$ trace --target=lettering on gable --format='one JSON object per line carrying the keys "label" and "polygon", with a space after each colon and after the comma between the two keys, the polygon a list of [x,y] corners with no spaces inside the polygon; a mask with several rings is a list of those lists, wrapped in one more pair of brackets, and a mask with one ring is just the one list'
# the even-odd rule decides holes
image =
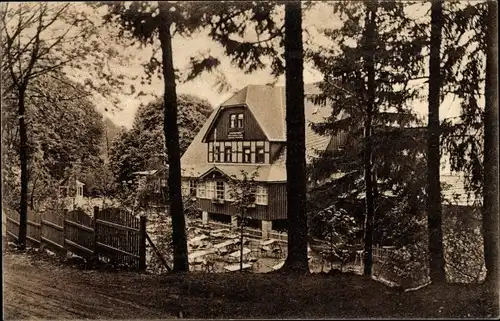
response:
{"label": "lettering on gable", "polygon": [[241,131],[232,131],[228,133],[228,139],[243,139],[243,132]]}

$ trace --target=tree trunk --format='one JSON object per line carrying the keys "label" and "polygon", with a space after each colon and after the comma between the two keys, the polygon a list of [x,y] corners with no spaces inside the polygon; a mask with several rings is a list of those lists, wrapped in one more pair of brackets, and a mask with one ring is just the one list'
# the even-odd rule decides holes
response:
{"label": "tree trunk", "polygon": [[177,101],[174,69],[173,65],[172,48],[172,41],[170,32],[170,28],[172,23],[169,16],[169,7],[167,2],[159,2],[159,6],[161,18],[161,22],[158,28],[162,52],[163,70],[163,76],[165,89],[164,96],[164,132],[166,149],[168,157],[169,171],[168,181],[170,204],[170,208],[172,219],[172,233],[174,261],[173,272],[185,272],[189,271],[187,242],[181,190],[181,173],[180,158],[179,135],[177,124]]}
{"label": "tree trunk", "polygon": [[367,74],[367,96],[366,117],[364,127],[364,149],[363,154],[365,189],[365,215],[364,238],[364,270],[363,274],[370,277],[372,273],[372,267],[373,263],[372,258],[373,234],[374,226],[374,195],[372,151],[372,125],[375,102],[375,92],[376,88],[375,77],[375,66],[373,53],[375,52],[374,41],[376,34],[376,17],[377,5],[373,2],[366,2],[367,11],[365,22],[365,34],[366,48],[364,54],[365,65],[364,67]]}
{"label": "tree trunk", "polygon": [[20,213],[19,223],[18,245],[20,250],[24,250],[26,248],[27,226],[28,198],[28,182],[29,178],[28,171],[28,150],[27,143],[28,139],[27,134],[27,130],[25,120],[25,88],[19,90],[18,112],[19,120],[20,144],[20,156],[21,178]]}
{"label": "tree trunk", "polygon": [[496,2],[489,1],[488,6],[488,17],[486,41],[487,47],[486,70],[485,97],[484,150],[484,191],[483,214],[483,229],[485,265],[487,270],[486,283],[496,290],[499,282],[499,278],[498,267],[500,266],[499,255],[499,175],[498,171],[499,167],[499,124],[498,87],[498,38],[497,29],[498,23]]}
{"label": "tree trunk", "polygon": [[303,69],[302,17],[301,1],[288,1],[285,5],[285,35],[284,39],[285,47],[286,80],[285,84],[286,96],[286,119],[287,149],[286,161],[287,181],[287,215],[289,223],[288,240],[288,256],[282,268],[283,271],[309,272],[307,252],[307,228],[306,205],[306,186],[305,137],[304,92]]}
{"label": "tree trunk", "polygon": [[242,216],[240,222],[240,272],[243,271],[243,249],[244,231],[244,225],[246,213],[246,208],[243,208],[242,211]]}
{"label": "tree trunk", "polygon": [[37,175],[33,181],[32,186],[33,184],[32,189],[30,195],[30,207],[33,211],[34,209],[34,197],[35,193],[36,183],[38,179],[38,177]]}
{"label": "tree trunk", "polygon": [[433,283],[440,283],[445,282],[445,266],[443,249],[441,191],[440,182],[440,127],[439,118],[441,75],[440,69],[441,61],[440,54],[442,29],[443,25],[442,8],[442,0],[432,2],[431,11],[431,28],[430,51],[429,84],[428,109],[428,124],[427,153],[428,160],[427,177],[427,210],[429,241],[428,242],[430,277]]}

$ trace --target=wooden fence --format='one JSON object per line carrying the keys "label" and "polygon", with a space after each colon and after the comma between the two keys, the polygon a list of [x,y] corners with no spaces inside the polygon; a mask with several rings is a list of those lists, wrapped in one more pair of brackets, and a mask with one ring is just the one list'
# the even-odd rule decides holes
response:
{"label": "wooden fence", "polygon": [[146,243],[146,222],[145,217],[141,216],[140,219],[131,215],[127,212],[115,208],[111,208],[106,210],[97,212],[95,223],[95,245],[98,249],[99,254],[102,254],[113,262],[130,266],[134,266],[140,269],[145,269]]}
{"label": "wooden fence", "polygon": [[[112,208],[101,211],[96,207],[94,211],[94,218],[82,211],[47,211],[39,213],[28,211],[27,244],[34,247],[47,247],[60,254],[64,255],[69,251],[85,258],[104,258],[108,262],[145,270],[146,266],[146,217],[138,218],[129,213],[119,209]],[[5,210],[7,219],[6,230],[8,236],[14,240],[18,240],[19,224],[19,213],[12,210]]]}

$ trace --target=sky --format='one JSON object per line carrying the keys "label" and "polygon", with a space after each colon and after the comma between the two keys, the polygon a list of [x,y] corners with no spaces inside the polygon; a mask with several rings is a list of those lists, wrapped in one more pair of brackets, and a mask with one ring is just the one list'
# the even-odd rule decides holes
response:
{"label": "sky", "polygon": [[[189,39],[181,38],[177,36],[173,38],[174,66],[183,71],[190,57],[198,53],[207,51],[216,56],[221,57],[221,65],[219,69],[224,74],[232,88],[230,92],[219,93],[214,86],[216,74],[205,74],[190,82],[176,85],[178,93],[192,94],[208,100],[215,107],[230,97],[232,93],[250,84],[266,84],[274,81],[268,70],[260,70],[250,74],[246,74],[231,64],[228,58],[223,56],[223,49],[209,39],[206,35],[201,34]],[[108,106],[108,111],[104,113],[116,124],[120,126],[130,127],[137,109],[141,103],[146,103],[156,95],[160,97],[163,93],[163,82],[159,79],[155,79],[151,85],[141,86],[137,80],[134,84],[137,90],[147,92],[149,95],[138,98],[132,95],[121,95],[120,102],[117,106]],[[316,44],[323,44],[327,43],[324,38],[319,35],[318,28],[331,28],[339,26],[342,22],[332,13],[332,9],[325,3],[321,3],[307,13],[303,21],[303,27],[311,36],[311,41]],[[124,73],[140,76],[144,75],[144,68],[140,65],[151,57],[152,48],[127,48],[125,53],[130,61],[127,65],[116,66]],[[441,118],[457,116],[459,111],[455,101],[449,97],[442,103],[440,114]],[[306,63],[304,67],[304,83],[310,83],[322,80],[322,75]],[[427,104],[424,100],[414,104],[415,111],[425,118],[427,113]],[[284,76],[277,78],[277,85],[284,85]],[[99,106],[109,104],[101,96]]]}

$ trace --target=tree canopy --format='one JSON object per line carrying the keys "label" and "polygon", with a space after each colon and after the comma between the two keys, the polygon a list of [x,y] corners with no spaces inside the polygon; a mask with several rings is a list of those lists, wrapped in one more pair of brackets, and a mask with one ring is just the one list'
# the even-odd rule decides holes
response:
{"label": "tree canopy", "polygon": [[[124,128],[119,132],[114,140],[111,144],[110,155],[111,166],[116,178],[118,182],[127,181],[132,180],[132,172],[146,170],[159,169],[167,158],[165,151],[165,141],[163,129],[163,105],[162,100],[158,99],[149,103],[140,106],[134,118],[132,128],[128,130]],[[179,113],[178,118],[178,122],[180,137],[180,146],[182,154],[185,151],[195,136],[201,128],[213,110],[211,105],[206,101],[191,95],[180,94],[178,98]]]}

